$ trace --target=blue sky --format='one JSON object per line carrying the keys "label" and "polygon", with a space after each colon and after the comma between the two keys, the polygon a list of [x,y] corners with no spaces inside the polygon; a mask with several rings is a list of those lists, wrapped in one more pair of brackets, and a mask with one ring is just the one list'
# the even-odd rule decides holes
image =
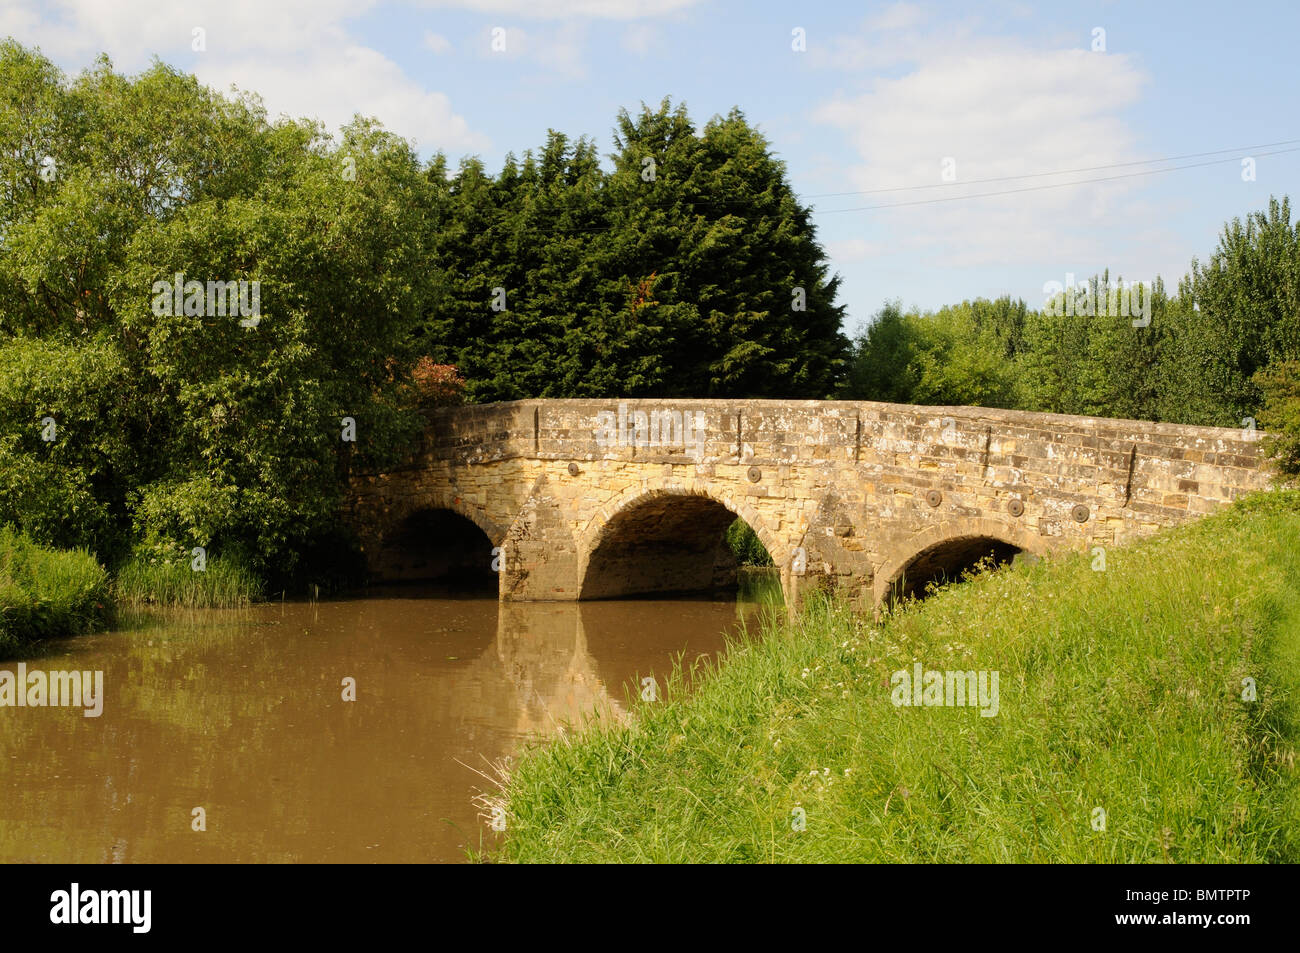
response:
{"label": "blue sky", "polygon": [[[233,85],[260,93],[272,113],[317,117],[334,129],[356,112],[374,116],[428,153],[477,154],[495,171],[506,153],[539,146],[549,129],[592,137],[607,152],[617,110],[670,98],[685,102],[697,124],[736,105],[768,136],[796,191],[809,198],[854,331],[889,298],[927,309],[978,296],[1014,295],[1039,306],[1045,284],[1107,267],[1128,279],[1177,281],[1194,257],[1208,258],[1225,221],[1266,206],[1270,194],[1300,200],[1300,150],[1300,141],[1261,149],[1262,144],[1300,139],[1300,70],[1294,47],[1300,32],[1300,3],[1273,2],[1233,5],[1194,2],[786,3],[725,0],[179,0],[0,0],[0,33],[38,47],[71,74],[105,51],[121,71],[137,72],[157,56],[223,90]],[[1214,161],[1202,167],[1096,182],[1092,179]],[[1079,184],[981,197],[962,196],[1065,183]],[[1242,158],[1254,157],[1254,181],[1243,179]],[[504,31],[505,51],[492,50],[494,27]],[[806,49],[793,50],[795,28],[803,30]],[[1147,160],[1214,152],[1172,163]],[[860,209],[938,198],[952,201]],[[205,50],[192,49],[201,28]]]}

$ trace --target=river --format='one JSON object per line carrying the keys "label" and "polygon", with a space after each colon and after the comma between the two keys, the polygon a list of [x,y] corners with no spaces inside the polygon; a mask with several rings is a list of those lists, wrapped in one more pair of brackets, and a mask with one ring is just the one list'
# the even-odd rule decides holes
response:
{"label": "river", "polygon": [[727,634],[760,627],[756,601],[649,600],[572,603],[498,604],[493,594],[473,595],[425,587],[396,589],[335,601],[271,603],[245,609],[160,613],[138,619],[120,630],[50,643],[39,657],[24,660],[28,669],[103,671],[104,711],[86,718],[81,708],[0,708],[0,862],[460,862],[469,848],[490,847],[498,835],[475,795],[494,790],[495,769],[530,737],[544,737],[591,712],[622,719],[629,694],[660,693],[675,659],[717,658]]}

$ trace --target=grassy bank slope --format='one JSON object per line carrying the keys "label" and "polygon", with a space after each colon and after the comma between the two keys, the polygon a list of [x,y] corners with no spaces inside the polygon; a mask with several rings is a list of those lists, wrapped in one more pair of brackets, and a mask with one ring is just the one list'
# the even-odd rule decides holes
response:
{"label": "grassy bank slope", "polygon": [[40,639],[78,634],[106,624],[110,603],[108,574],[93,557],[84,551],[60,551],[41,546],[6,526],[0,526],[0,657],[10,657],[27,645]]}
{"label": "grassy bank slope", "polygon": [[[1247,862],[1300,860],[1296,751],[1300,720],[1300,493],[1245,500],[1222,514],[1106,555],[1105,571],[1093,571],[1091,554],[1002,570],[942,592],[878,625],[834,606],[814,607],[794,624],[737,647],[693,695],[638,706],[635,726],[594,731],[533,749],[515,767],[508,792],[508,834],[496,859],[511,861]],[[982,718],[976,708],[896,707],[891,701],[891,674],[918,661],[928,669],[998,670],[1000,711]],[[1256,701],[1242,700],[1245,678],[1255,679]],[[794,831],[797,807],[806,814],[806,829]]]}

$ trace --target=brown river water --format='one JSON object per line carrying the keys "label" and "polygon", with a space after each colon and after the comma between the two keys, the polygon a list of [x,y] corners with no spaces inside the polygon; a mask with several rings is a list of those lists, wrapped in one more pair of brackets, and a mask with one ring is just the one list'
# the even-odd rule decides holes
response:
{"label": "brown river water", "polygon": [[[651,690],[641,679],[652,677],[659,693],[676,658],[718,657],[727,633],[760,626],[755,602],[679,600],[498,604],[494,595],[469,596],[428,589],[403,589],[352,599],[158,615],[113,632],[60,641],[26,662],[26,669],[103,671],[103,714],[86,718],[81,707],[0,707],[0,862],[454,862],[466,860],[466,848],[490,848],[498,835],[475,795],[494,790],[492,766],[517,752],[526,738],[551,735],[563,724],[596,712],[622,718],[629,698]],[[355,701],[344,701],[344,678],[355,679]],[[200,806],[206,830],[192,830]],[[15,660],[0,669],[18,672]]]}

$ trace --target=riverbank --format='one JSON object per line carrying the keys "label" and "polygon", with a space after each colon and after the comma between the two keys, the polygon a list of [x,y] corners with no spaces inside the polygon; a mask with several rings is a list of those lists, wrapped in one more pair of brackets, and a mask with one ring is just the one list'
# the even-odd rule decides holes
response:
{"label": "riverbank", "polygon": [[[1128,547],[1028,564],[986,575],[896,611],[881,624],[826,603],[733,648],[720,669],[656,703],[642,701],[631,726],[597,728],[532,748],[515,763],[505,794],[507,835],[493,859],[518,862],[1006,862],[1243,863],[1300,861],[1300,795],[1295,754],[1300,733],[1300,492],[1278,492],[1242,501],[1223,513]],[[997,703],[958,707],[894,703],[928,700],[899,686],[921,669],[983,673]]]}
{"label": "riverbank", "polygon": [[114,581],[114,593],[120,605],[137,609],[154,607],[195,609],[204,608],[241,608],[262,600],[264,585],[254,573],[237,560],[218,556],[209,557],[200,550],[190,551],[163,546],[151,548],[141,547],[117,570]]}
{"label": "riverbank", "polygon": [[19,657],[40,641],[79,635],[108,627],[120,610],[227,608],[246,607],[261,600],[263,586],[255,575],[237,562],[218,557],[206,561],[201,571],[187,559],[150,558],[149,553],[137,553],[111,574],[86,550],[61,550],[39,544],[11,527],[0,525],[0,659]]}
{"label": "riverbank", "polygon": [[8,658],[35,642],[49,638],[79,634],[107,625],[112,613],[109,575],[91,555],[83,551],[61,551],[39,545],[7,526],[0,526],[0,657]]}

